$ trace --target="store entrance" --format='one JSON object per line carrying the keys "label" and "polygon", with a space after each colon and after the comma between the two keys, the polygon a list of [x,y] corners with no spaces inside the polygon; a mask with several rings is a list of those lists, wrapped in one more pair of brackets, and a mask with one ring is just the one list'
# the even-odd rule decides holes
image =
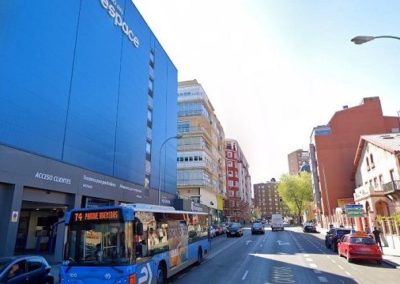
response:
{"label": "store entrance", "polygon": [[15,246],[15,254],[47,254],[54,255],[55,247],[57,232],[58,225],[63,219],[64,214],[67,210],[67,206],[65,205],[46,203],[27,201],[23,201],[22,204],[19,221],[16,241]]}

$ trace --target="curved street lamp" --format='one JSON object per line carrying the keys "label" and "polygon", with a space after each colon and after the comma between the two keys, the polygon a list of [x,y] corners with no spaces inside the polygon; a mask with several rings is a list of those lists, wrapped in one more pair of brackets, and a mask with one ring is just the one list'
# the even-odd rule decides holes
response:
{"label": "curved street lamp", "polygon": [[158,193],[158,205],[161,205],[161,170],[161,159],[162,161],[161,155],[162,149],[165,144],[170,140],[174,139],[178,139],[182,137],[182,136],[183,135],[179,134],[168,138],[164,140],[160,147],[159,152],[159,176]]}
{"label": "curved street lamp", "polygon": [[357,36],[351,39],[352,42],[358,45],[371,41],[375,39],[383,38],[387,38],[400,40],[400,37],[392,36],[388,35],[384,35],[382,36]]}

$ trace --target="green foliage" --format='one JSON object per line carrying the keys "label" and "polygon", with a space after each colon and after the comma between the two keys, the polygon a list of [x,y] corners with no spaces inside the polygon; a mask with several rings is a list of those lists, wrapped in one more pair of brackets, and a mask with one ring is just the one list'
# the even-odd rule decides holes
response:
{"label": "green foliage", "polygon": [[311,175],[306,172],[302,172],[298,175],[284,175],[281,177],[278,189],[279,194],[283,201],[289,209],[289,212],[297,216],[298,216],[300,220],[304,210],[308,202],[312,201],[312,192]]}
{"label": "green foliage", "polygon": [[251,213],[252,217],[254,220],[259,219],[260,219],[262,214],[261,213],[261,209],[257,207],[255,207],[252,211]]}

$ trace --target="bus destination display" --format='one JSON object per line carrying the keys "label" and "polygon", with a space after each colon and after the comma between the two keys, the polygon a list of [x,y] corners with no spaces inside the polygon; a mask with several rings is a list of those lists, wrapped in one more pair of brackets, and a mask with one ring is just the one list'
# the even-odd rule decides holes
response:
{"label": "bus destination display", "polygon": [[111,211],[101,211],[81,212],[74,212],[72,220],[75,222],[96,221],[120,220],[120,211],[118,210],[113,210]]}

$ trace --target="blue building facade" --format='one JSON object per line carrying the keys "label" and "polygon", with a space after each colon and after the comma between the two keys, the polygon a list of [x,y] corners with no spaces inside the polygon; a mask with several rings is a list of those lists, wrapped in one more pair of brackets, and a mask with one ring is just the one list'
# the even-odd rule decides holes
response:
{"label": "blue building facade", "polygon": [[[172,139],[160,150],[162,143],[177,133],[177,71],[174,65],[136,8],[130,0],[120,0],[28,1],[0,1],[0,145],[5,155],[12,151],[19,157],[26,156],[32,166],[32,181],[18,179],[20,168],[11,167],[3,160],[0,164],[0,196],[8,196],[12,203],[9,212],[23,212],[25,201],[36,202],[23,198],[27,187],[70,194],[73,201],[62,203],[68,207],[86,206],[82,201],[85,196],[106,198],[114,202],[136,202],[157,203],[157,189],[162,188],[167,205],[176,193],[176,140]],[[122,192],[100,194],[96,187],[107,186],[107,182],[94,182],[108,179]],[[54,176],[62,176],[71,182],[55,185]],[[51,172],[54,168],[41,167],[55,162],[61,171],[56,174]],[[125,194],[124,190],[137,193],[138,199]],[[20,202],[16,196],[18,189],[22,195]],[[7,224],[0,224],[0,228],[8,229]],[[11,237],[0,235],[0,241]],[[25,165],[23,158],[17,162]],[[97,177],[88,179],[88,174]]]}

